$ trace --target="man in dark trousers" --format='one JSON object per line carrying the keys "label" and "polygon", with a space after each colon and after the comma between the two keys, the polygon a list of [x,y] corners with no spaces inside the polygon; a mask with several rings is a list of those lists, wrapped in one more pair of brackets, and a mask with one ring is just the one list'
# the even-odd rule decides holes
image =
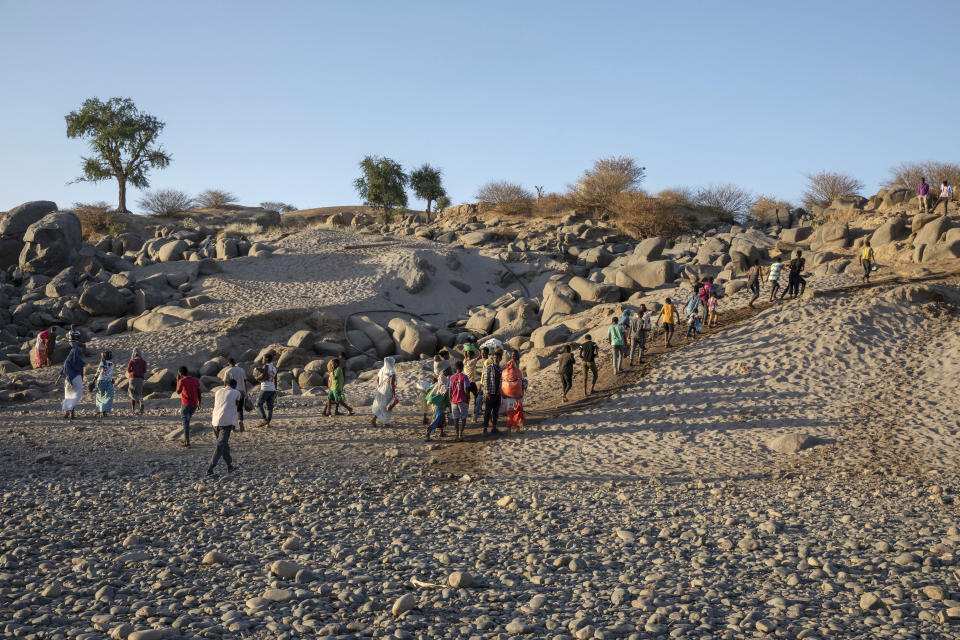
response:
{"label": "man in dark trousers", "polygon": [[599,350],[596,344],[592,341],[592,337],[588,334],[578,350],[582,365],[584,378],[584,395],[588,396],[588,373],[592,373],[592,384],[589,393],[593,393],[597,382],[598,372],[596,361]]}
{"label": "man in dark trousers", "polygon": [[487,435],[488,427],[492,422],[491,433],[495,434],[499,433],[496,426],[501,402],[501,394],[502,372],[500,366],[502,352],[498,350],[490,358],[484,370],[483,390],[485,398],[485,406],[483,428],[483,436]]}
{"label": "man in dark trousers", "polygon": [[180,366],[178,372],[176,392],[181,394],[181,413],[183,428],[183,447],[190,448],[190,427],[191,419],[195,412],[200,408],[201,396],[199,379],[188,375],[188,369],[184,366]]}
{"label": "man in dark trousers", "polygon": [[214,394],[214,406],[212,416],[212,422],[217,442],[217,447],[207,471],[207,476],[212,476],[216,465],[222,457],[226,464],[228,472],[233,472],[232,458],[230,454],[229,441],[230,432],[236,428],[238,423],[237,403],[240,398],[240,394],[236,389],[236,380],[230,378],[227,386],[222,387]]}

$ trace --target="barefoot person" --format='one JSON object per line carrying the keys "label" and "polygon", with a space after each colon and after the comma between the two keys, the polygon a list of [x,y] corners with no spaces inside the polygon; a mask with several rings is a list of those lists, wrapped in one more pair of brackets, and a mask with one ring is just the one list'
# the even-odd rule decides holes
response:
{"label": "barefoot person", "polygon": [[874,251],[870,244],[869,239],[867,239],[864,246],[861,251],[860,256],[860,263],[864,271],[864,274],[861,279],[864,282],[869,283],[869,280],[874,260]]}
{"label": "barefoot person", "polygon": [[237,428],[238,423],[237,402],[241,396],[236,389],[236,381],[230,378],[228,385],[218,389],[214,395],[214,405],[212,415],[212,423],[217,444],[216,449],[206,473],[207,477],[214,475],[214,470],[221,457],[226,464],[228,473],[234,470],[230,453],[229,440],[230,432]]}
{"label": "barefoot person", "polygon": [[268,428],[272,420],[277,391],[276,384],[277,368],[273,364],[273,354],[264,354],[261,366],[255,369],[254,376],[261,381],[258,401],[256,406],[263,420],[256,426],[264,428]]}
{"label": "barefoot person", "polygon": [[779,280],[781,272],[784,266],[784,263],[778,259],[770,265],[768,273],[768,281],[771,287],[770,302],[773,302],[778,291],[781,287]]}
{"label": "barefoot person", "polygon": [[716,296],[716,291],[711,291],[710,297],[708,301],[709,321],[709,327],[713,328],[714,327],[719,327],[718,300]]}
{"label": "barefoot person", "polygon": [[501,400],[502,372],[500,366],[502,352],[497,350],[488,360],[484,369],[483,390],[485,401],[483,428],[483,435],[487,436],[488,426],[492,425],[491,433],[498,434],[497,425]]}
{"label": "barefoot person", "polygon": [[570,344],[565,344],[558,359],[558,366],[562,391],[562,401],[567,403],[568,399],[567,395],[572,388],[574,372],[574,357],[571,351]]}
{"label": "barefoot person", "polygon": [[[597,346],[592,340],[591,335],[587,334],[583,342],[579,348],[579,355],[582,365],[584,380],[584,395],[586,396],[594,392],[598,376],[598,369],[596,364],[596,360],[599,350]],[[592,383],[588,394],[588,373],[592,375]]]}
{"label": "barefoot person", "polygon": [[[192,416],[199,410],[201,401],[200,383],[198,379],[189,375],[186,366],[179,366],[176,391],[181,396],[181,414],[183,429],[183,439],[182,446],[190,448],[190,427]],[[234,380],[233,388],[236,389],[236,379],[230,376],[225,376],[225,385],[229,386],[229,381]],[[239,417],[242,404],[238,404],[238,424],[243,420]]]}
{"label": "barefoot person", "polygon": [[748,303],[749,308],[754,308],[754,302],[759,298],[762,287],[762,270],[758,260],[754,260],[753,265],[748,269],[747,278],[748,287],[753,294],[753,296]]}
{"label": "barefoot person", "polygon": [[114,383],[115,364],[112,360],[112,353],[109,351],[103,351],[96,372],[94,385],[96,393],[95,399],[96,409],[96,415],[99,417],[104,417],[111,411],[114,401],[114,396],[115,392]]}
{"label": "barefoot person", "polygon": [[132,413],[136,413],[143,414],[144,410],[143,399],[143,392],[144,380],[147,368],[147,362],[145,361],[139,348],[134,348],[132,356],[127,365],[128,387],[128,393],[131,403],[131,409]]}
{"label": "barefoot person", "polygon": [[383,365],[377,376],[377,388],[371,410],[373,415],[372,426],[376,427],[378,419],[384,427],[392,422],[392,411],[398,403],[398,399],[396,395],[396,386],[395,357],[385,357]]}
{"label": "barefoot person", "polygon": [[75,409],[83,395],[83,373],[85,365],[81,352],[80,344],[74,344],[61,369],[57,384],[62,379],[64,383],[64,399],[62,403],[63,419],[75,419]]}
{"label": "barefoot person", "polygon": [[665,338],[665,347],[670,347],[678,314],[676,308],[672,303],[671,298],[666,298],[665,303],[660,310],[658,320],[658,324],[663,326]]}
{"label": "barefoot person", "polygon": [[345,382],[345,376],[339,358],[334,358],[328,364],[328,399],[326,407],[323,413],[324,416],[330,416],[332,408],[335,415],[340,415],[339,409],[342,405],[348,412],[348,415],[353,416],[353,409],[346,403],[344,390]]}

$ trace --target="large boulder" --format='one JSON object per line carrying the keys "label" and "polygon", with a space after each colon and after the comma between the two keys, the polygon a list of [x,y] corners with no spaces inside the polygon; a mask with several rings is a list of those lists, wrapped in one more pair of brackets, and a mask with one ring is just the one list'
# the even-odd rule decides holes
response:
{"label": "large boulder", "polygon": [[432,355],[436,350],[437,340],[432,327],[425,322],[411,318],[396,317],[389,322],[388,326],[391,331],[397,352],[408,355],[414,358],[418,358],[422,355]]}
{"label": "large boulder", "polygon": [[495,235],[493,232],[489,231],[478,230],[464,234],[460,237],[461,244],[465,246],[476,246],[486,244],[494,239]]}
{"label": "large boulder", "polygon": [[391,334],[383,327],[374,321],[370,316],[364,315],[357,315],[350,318],[350,324],[358,330],[365,334],[372,344],[379,358],[391,355],[395,352],[395,345]]}
{"label": "large boulder", "polygon": [[635,248],[630,262],[647,262],[660,259],[661,255],[666,243],[664,238],[660,237],[650,237],[639,242]]}
{"label": "large boulder", "polygon": [[874,231],[870,238],[871,245],[875,247],[906,239],[911,232],[907,229],[907,221],[905,217],[898,216],[889,219]]}
{"label": "large boulder", "polygon": [[315,332],[308,330],[299,330],[293,334],[287,342],[287,346],[297,349],[307,349],[312,348],[313,344],[317,341],[317,336]]}
{"label": "large boulder", "polygon": [[930,213],[918,213],[911,218],[911,231],[916,234],[927,224],[941,216]]}
{"label": "large boulder", "polygon": [[494,329],[495,334],[502,340],[507,340],[516,336],[526,336],[539,326],[539,306],[536,300],[528,298],[520,298],[509,305],[499,310],[496,315]]}
{"label": "large boulder", "polygon": [[29,226],[23,236],[24,245],[19,256],[19,266],[26,273],[41,273],[52,275],[73,264],[81,246],[81,225],[75,214],[69,211],[59,211],[49,213]]}
{"label": "large boulder", "polygon": [[569,287],[575,291],[581,300],[601,303],[618,302],[620,299],[620,291],[616,286],[604,284],[595,283],[578,276],[574,276],[568,283]]}
{"label": "large boulder", "polygon": [[397,275],[403,282],[405,289],[412,294],[419,293],[429,283],[429,276],[428,271],[434,271],[434,269],[424,256],[418,251],[404,259],[397,271]]}
{"label": "large boulder", "polygon": [[677,277],[676,264],[670,260],[658,260],[639,264],[631,264],[620,268],[615,277],[615,284],[625,291],[634,292],[643,289],[651,289],[659,287],[671,282]]}
{"label": "large boulder", "polygon": [[930,220],[920,228],[915,237],[913,242],[914,246],[925,245],[932,245],[937,243],[943,233],[950,229],[951,225],[950,219],[946,216],[939,216]]}
{"label": "large boulder", "polygon": [[950,243],[946,243],[928,244],[924,246],[921,254],[923,263],[934,262],[944,260],[951,260],[960,257],[960,240],[956,240]]}
{"label": "large boulder", "polygon": [[793,211],[787,207],[781,208],[772,208],[761,212],[756,216],[758,221],[771,226],[778,226],[787,229],[793,226],[794,218]]}
{"label": "large boulder", "polygon": [[154,259],[159,262],[168,262],[182,260],[184,253],[190,247],[185,241],[179,239],[175,239],[164,244],[156,250]]}
{"label": "large boulder", "polygon": [[562,323],[548,326],[541,326],[532,332],[530,339],[535,348],[542,348],[554,346],[568,341],[571,334],[570,329]]}
{"label": "large boulder", "polygon": [[178,317],[155,311],[140,316],[131,322],[131,328],[136,331],[145,332],[159,331],[178,326],[184,323],[184,320]]}
{"label": "large boulder", "polygon": [[766,258],[766,250],[752,242],[748,238],[742,237],[737,237],[732,240],[728,253],[732,257],[734,253],[739,253],[745,256],[751,264],[756,261]]}
{"label": "large boulder", "polygon": [[471,313],[466,323],[465,328],[471,331],[480,333],[485,335],[491,333],[496,317],[496,310],[483,307]]}
{"label": "large boulder", "polygon": [[577,303],[569,297],[558,291],[554,291],[550,296],[545,296],[541,305],[541,324],[547,324],[553,322],[567,315],[575,313],[580,309]]}
{"label": "large boulder", "polygon": [[23,237],[28,227],[41,219],[48,214],[57,210],[57,205],[51,201],[34,201],[25,203],[13,208],[0,218],[0,271],[16,264],[24,245]]}
{"label": "large boulder", "polygon": [[787,229],[783,229],[780,233],[779,238],[783,241],[789,243],[798,243],[808,239],[813,232],[812,227],[806,226],[800,226]]}
{"label": "large boulder", "polygon": [[847,223],[829,222],[820,226],[813,235],[810,244],[811,249],[815,251],[826,249],[832,249],[845,248],[849,241],[850,236],[849,231],[849,227]]}
{"label": "large boulder", "polygon": [[216,257],[221,260],[235,258],[239,256],[239,247],[238,242],[236,239],[228,237],[222,237],[217,241],[216,248]]}
{"label": "large boulder", "polygon": [[101,282],[86,288],[79,298],[79,303],[82,308],[93,316],[121,316],[127,313],[129,306],[128,300],[118,289],[108,282]]}
{"label": "large boulder", "polygon": [[599,246],[587,250],[580,253],[578,257],[588,266],[592,268],[602,268],[607,266],[613,261],[614,257],[605,247]]}

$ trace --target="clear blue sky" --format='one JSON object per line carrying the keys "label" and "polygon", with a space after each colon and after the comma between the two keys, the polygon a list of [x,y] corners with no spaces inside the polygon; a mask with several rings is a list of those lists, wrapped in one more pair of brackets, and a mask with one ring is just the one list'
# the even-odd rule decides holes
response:
{"label": "clear blue sky", "polygon": [[851,172],[865,181],[871,194],[892,164],[913,160],[960,160],[957,114],[960,103],[960,25],[955,2],[830,1],[684,2],[441,1],[95,2],[0,0],[0,135],[0,211],[32,199],[53,199],[63,208],[77,201],[116,200],[115,182],[66,185],[78,175],[85,144],[66,138],[63,116],[89,97],[126,96],[167,123],[161,142],[174,156],[170,168],[152,174],[152,187],[174,187],[194,193],[209,187],[231,190],[245,205],[276,199],[307,207],[357,203],[352,183],[364,154],[388,155],[409,168],[426,161],[443,168],[453,202],[471,201],[478,185],[496,178],[561,190],[599,157],[614,154],[634,155],[648,170],[647,189],[732,182],[763,193],[796,200],[807,172],[823,168]]}

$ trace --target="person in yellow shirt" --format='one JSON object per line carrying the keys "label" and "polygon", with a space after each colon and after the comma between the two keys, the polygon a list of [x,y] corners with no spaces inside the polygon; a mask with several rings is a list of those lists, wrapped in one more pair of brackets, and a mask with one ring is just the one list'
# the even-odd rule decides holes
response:
{"label": "person in yellow shirt", "polygon": [[860,263],[864,270],[864,276],[860,279],[868,284],[874,260],[874,251],[870,244],[869,239],[867,239],[860,255]]}
{"label": "person in yellow shirt", "polygon": [[674,333],[675,325],[678,314],[676,307],[672,303],[671,298],[666,298],[665,303],[660,310],[658,321],[658,325],[662,324],[665,335],[665,347],[671,346],[672,337]]}

